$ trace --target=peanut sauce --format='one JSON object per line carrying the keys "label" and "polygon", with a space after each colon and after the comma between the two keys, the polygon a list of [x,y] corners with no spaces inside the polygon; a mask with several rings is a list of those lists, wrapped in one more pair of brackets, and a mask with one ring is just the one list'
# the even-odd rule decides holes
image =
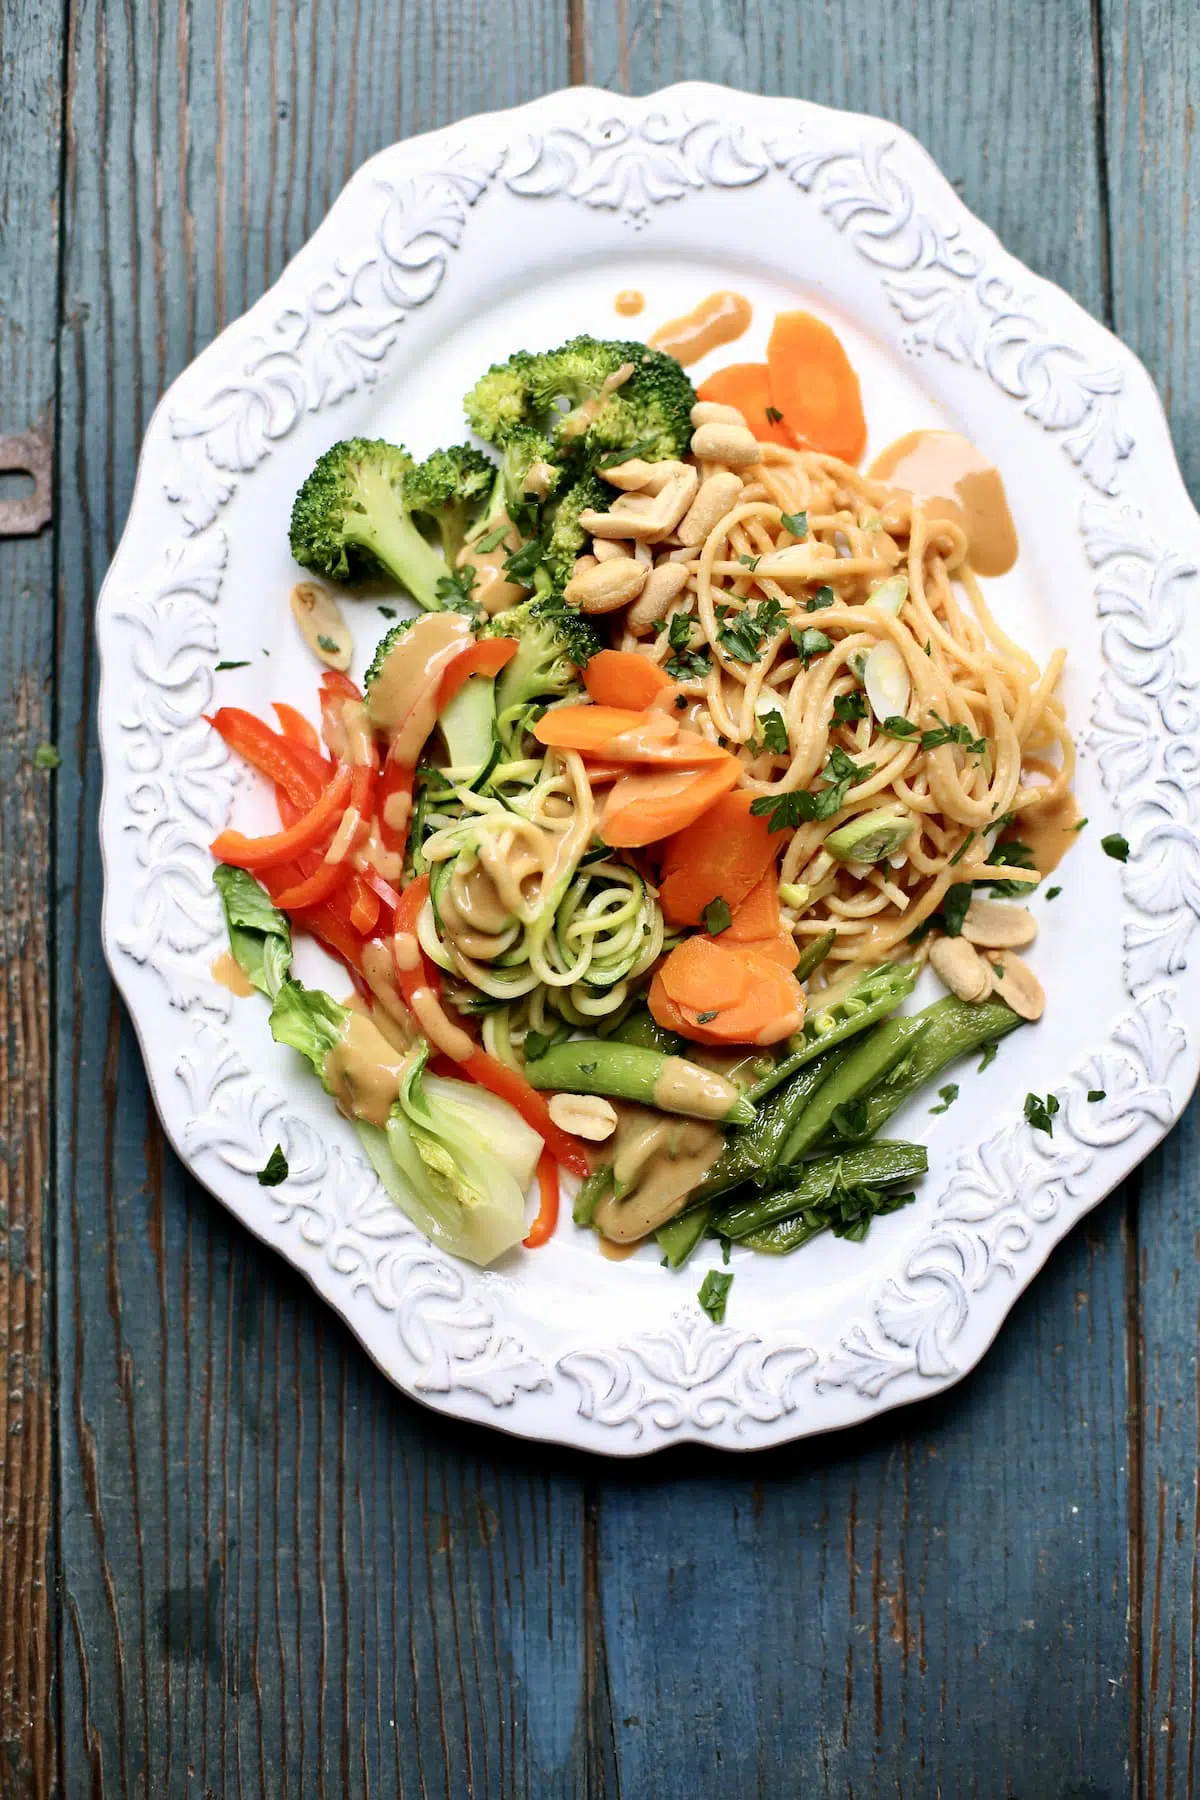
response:
{"label": "peanut sauce", "polygon": [[451,610],[421,615],[391,649],[371,686],[366,708],[372,725],[388,735],[391,754],[403,765],[414,767],[436,720],[440,678],[449,664],[474,639],[469,620],[462,614]]}
{"label": "peanut sauce", "polygon": [[969,564],[978,575],[992,578],[1008,571],[1018,558],[1018,540],[1000,473],[973,444],[956,432],[921,429],[904,435],[879,453],[870,467],[869,476],[909,493],[929,520],[948,520],[961,528],[967,539]]}
{"label": "peanut sauce", "polygon": [[619,1244],[634,1244],[681,1210],[690,1192],[702,1182],[723,1150],[725,1137],[714,1123],[671,1116],[648,1107],[618,1103],[619,1124],[614,1142],[613,1173],[621,1198],[611,1192],[596,1205],[592,1222],[602,1236]]}
{"label": "peanut sauce", "polygon": [[381,1128],[386,1126],[391,1107],[398,1098],[407,1063],[407,1054],[398,1051],[366,1012],[351,1010],[343,1034],[326,1056],[324,1067],[324,1079],[340,1110],[349,1117],[360,1118]]}
{"label": "peanut sauce", "polygon": [[230,951],[224,951],[211,965],[212,978],[236,997],[250,997],[256,990]]}
{"label": "peanut sauce", "polygon": [[1044,807],[1019,812],[1008,833],[1003,834],[1028,846],[1032,853],[1034,865],[1043,878],[1049,875],[1078,840],[1081,817],[1074,795],[1069,792]]}
{"label": "peanut sauce", "polygon": [[642,312],[646,304],[644,294],[638,289],[625,289],[617,293],[614,300],[614,310],[623,317],[632,317]]}
{"label": "peanut sauce", "polygon": [[752,306],[745,297],[733,291],[722,290],[710,294],[689,313],[666,323],[649,337],[649,345],[671,355],[684,367],[690,366],[710,351],[741,337],[752,320]]}

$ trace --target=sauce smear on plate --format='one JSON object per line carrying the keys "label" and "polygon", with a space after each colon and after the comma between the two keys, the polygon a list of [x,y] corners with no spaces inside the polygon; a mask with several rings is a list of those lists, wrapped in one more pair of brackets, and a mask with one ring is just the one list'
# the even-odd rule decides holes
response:
{"label": "sauce smear on plate", "polygon": [[898,439],[877,455],[869,470],[871,477],[912,493],[930,519],[945,519],[961,527],[967,535],[969,563],[976,573],[987,578],[1008,572],[1019,554],[1017,536],[1000,473],[967,438],[951,431],[917,430]]}
{"label": "sauce smear on plate", "polygon": [[707,296],[690,313],[666,323],[648,338],[649,345],[672,356],[684,367],[690,366],[710,351],[741,336],[750,325],[753,309],[745,297],[733,291],[721,290]]}

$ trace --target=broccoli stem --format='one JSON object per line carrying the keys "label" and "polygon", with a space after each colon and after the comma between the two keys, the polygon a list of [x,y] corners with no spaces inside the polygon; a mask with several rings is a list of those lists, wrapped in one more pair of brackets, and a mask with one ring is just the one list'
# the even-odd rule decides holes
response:
{"label": "broccoli stem", "polygon": [[525,1067],[525,1078],[537,1089],[606,1095],[687,1116],[739,1125],[749,1124],[754,1119],[754,1108],[730,1082],[695,1063],[651,1049],[596,1039],[579,1039],[553,1046]]}
{"label": "broccoli stem", "polygon": [[835,1112],[871,1091],[912,1049],[916,1040],[927,1030],[928,1022],[924,1015],[885,1021],[853,1049],[829,1080],[823,1083],[796,1120],[784,1146],[780,1160],[786,1165],[798,1161],[829,1129]]}
{"label": "broccoli stem", "polygon": [[[343,528],[346,541],[368,552],[426,611],[443,610],[443,603],[437,593],[438,584],[451,572],[445,560],[424,537],[409,515],[398,506],[395,496],[385,480],[365,472],[361,478],[370,502],[364,511],[347,514]],[[379,490],[377,495],[370,490],[377,485]]]}
{"label": "broccoli stem", "polygon": [[[919,1178],[927,1172],[928,1156],[924,1146],[902,1142],[882,1142],[815,1160],[796,1172],[796,1178],[786,1189],[738,1202],[716,1213],[711,1223],[714,1234],[738,1241],[820,1205],[827,1197],[834,1181],[848,1188],[860,1186],[887,1187]],[[806,1236],[816,1235],[821,1225],[807,1231]],[[807,1239],[798,1236],[795,1244],[788,1242],[787,1249]]]}

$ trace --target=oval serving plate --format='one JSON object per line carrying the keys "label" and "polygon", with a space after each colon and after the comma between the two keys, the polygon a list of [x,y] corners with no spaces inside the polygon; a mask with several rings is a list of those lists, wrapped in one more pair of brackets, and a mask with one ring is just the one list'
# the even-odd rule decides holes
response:
{"label": "oval serving plate", "polygon": [[[1019,265],[968,211],[918,144],[893,124],[692,83],[634,101],[577,89],[393,146],[362,167],[278,283],[177,380],[151,420],[126,531],[99,600],[106,954],[137,1029],[158,1109],[178,1154],[239,1219],[301,1269],[396,1384],[436,1408],[520,1434],[627,1456],[685,1440],[749,1449],[844,1425],[950,1384],[975,1364],[1052,1247],[1171,1128],[1197,1079],[1200,984],[1191,958],[1200,905],[1198,812],[1200,620],[1189,617],[1200,538],[1154,389],[1139,362],[1063,293]],[[673,1276],[649,1248],[614,1266],[566,1219],[550,1247],[481,1272],[432,1249],[384,1197],[351,1132],[298,1062],[271,1041],[261,998],[234,1002],[209,972],[224,940],[207,843],[230,816],[265,828],[269,814],[201,717],[215,702],[253,707],[313,696],[318,671],[289,622],[287,522],[294,490],[322,449],[346,434],[397,436],[418,454],[463,435],[460,396],[490,360],[577,332],[629,336],[613,297],[634,286],[647,296],[639,336],[719,286],[741,290],[755,306],[750,332],[691,371],[761,355],[776,310],[803,304],[835,323],[861,376],[872,452],[905,430],[942,423],[965,432],[1001,467],[1022,541],[1017,570],[987,587],[999,619],[1037,654],[1067,645],[1066,700],[1082,754],[1077,793],[1091,824],[1061,870],[1062,898],[1045,910],[1034,960],[1049,992],[1045,1020],[1009,1043],[941,1118],[920,1106],[895,1129],[929,1142],[931,1166],[914,1206],[877,1222],[863,1245],[823,1239],[779,1262],[737,1251],[726,1322],[713,1325],[694,1298],[716,1245]],[[359,673],[386,622],[366,600],[350,607]],[[1020,1111],[1027,1090],[1059,1097],[1053,1138],[1032,1130]],[[255,1180],[276,1142],[286,1149],[291,1177],[273,1189]],[[1132,846],[1124,866],[1101,853],[1099,837],[1117,830]],[[302,946],[301,973],[319,974],[316,950]]]}

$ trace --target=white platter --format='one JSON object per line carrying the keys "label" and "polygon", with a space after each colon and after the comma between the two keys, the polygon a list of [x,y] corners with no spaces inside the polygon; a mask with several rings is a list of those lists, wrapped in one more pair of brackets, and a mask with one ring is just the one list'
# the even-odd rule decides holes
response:
{"label": "white platter", "polygon": [[[179,1156],[248,1227],[302,1270],[396,1384],[434,1407],[521,1434],[627,1456],[685,1440],[749,1449],[844,1425],[950,1384],[975,1364],[1054,1244],[1142,1158],[1179,1116],[1198,1074],[1195,930],[1200,917],[1196,586],[1200,523],[1184,492],[1157,397],[1139,362],[1064,294],[1017,263],[967,210],[918,144],[893,125],[808,104],[686,84],[637,101],[578,89],[391,147],[362,168],[273,289],[178,378],[150,422],[126,532],[99,599],[106,953],[137,1028],[158,1109]],[[209,974],[223,937],[207,843],[230,815],[266,826],[268,813],[201,718],[212,705],[311,699],[316,671],[288,621],[287,517],[297,484],[331,440],[355,433],[398,436],[418,453],[463,436],[459,396],[490,359],[583,331],[629,336],[612,303],[619,288],[643,289],[645,332],[718,286],[739,288],[756,306],[751,333],[712,362],[759,356],[776,309],[805,304],[836,323],[862,376],[872,449],[920,424],[955,424],[1002,468],[1023,544],[1017,571],[989,588],[999,615],[1034,651],[1068,645],[1067,699],[1082,751],[1078,796],[1091,821],[1042,920],[1035,960],[1050,995],[1045,1021],[1006,1042],[988,1072],[961,1074],[961,1098],[937,1119],[920,1106],[895,1129],[928,1140],[932,1165],[915,1205],[876,1224],[864,1245],[822,1240],[780,1262],[737,1252],[726,1323],[712,1325],[694,1299],[715,1245],[673,1277],[649,1250],[614,1266],[567,1219],[550,1247],[482,1273],[434,1251],[385,1199],[348,1129],[298,1062],[270,1041],[263,1001],[234,1002]],[[1027,1090],[1060,1097],[1053,1140],[1027,1126],[1020,1109]],[[354,611],[359,671],[385,621],[366,603]],[[284,1144],[292,1175],[274,1190],[254,1179],[276,1141]],[[1126,866],[1101,853],[1099,837],[1118,830],[1133,847]]]}

